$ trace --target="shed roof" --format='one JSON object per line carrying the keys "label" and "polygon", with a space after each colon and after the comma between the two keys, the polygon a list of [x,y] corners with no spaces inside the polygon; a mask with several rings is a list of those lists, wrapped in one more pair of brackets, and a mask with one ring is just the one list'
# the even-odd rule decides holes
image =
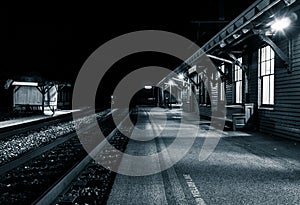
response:
{"label": "shed roof", "polygon": [[38,86],[38,82],[27,82],[15,81],[10,85],[17,86],[30,86],[37,87]]}

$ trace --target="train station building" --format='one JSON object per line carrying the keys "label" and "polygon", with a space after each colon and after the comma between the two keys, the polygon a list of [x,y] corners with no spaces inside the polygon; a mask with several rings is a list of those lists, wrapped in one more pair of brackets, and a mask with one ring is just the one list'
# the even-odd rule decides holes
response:
{"label": "train station building", "polygon": [[[12,108],[16,111],[26,109],[42,111],[37,114],[35,120],[27,123],[23,117],[16,126],[8,119],[0,121],[0,204],[112,204],[197,204],[201,205],[218,204],[300,204],[300,0],[256,0],[245,8],[239,15],[222,25],[219,30],[200,46],[168,32],[150,30],[134,32],[117,37],[95,50],[83,64],[74,83],[59,83],[55,81],[42,82],[0,79],[7,84],[0,93],[10,101],[0,107]],[[132,58],[135,52],[145,51],[143,55],[154,55],[156,46],[167,54],[164,63],[168,64],[171,53],[181,61],[171,71],[158,66],[139,64],[127,73],[115,68],[133,64],[120,62],[122,57]],[[60,114],[45,118],[45,105]],[[183,48],[188,45],[187,51],[178,51],[176,43]],[[105,66],[111,66],[111,71],[104,72]],[[158,44],[152,39],[161,39]],[[116,50],[114,42],[119,46]]]}

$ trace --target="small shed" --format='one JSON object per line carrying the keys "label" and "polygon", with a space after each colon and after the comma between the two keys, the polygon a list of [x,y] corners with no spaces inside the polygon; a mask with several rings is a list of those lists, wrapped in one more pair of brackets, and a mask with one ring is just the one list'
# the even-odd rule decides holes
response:
{"label": "small shed", "polygon": [[33,111],[41,111],[43,112],[45,108],[48,108],[54,112],[57,108],[58,89],[58,85],[54,83],[47,83],[29,82],[15,81],[11,81],[7,88],[11,89],[13,101],[13,110],[28,111],[26,112]]}

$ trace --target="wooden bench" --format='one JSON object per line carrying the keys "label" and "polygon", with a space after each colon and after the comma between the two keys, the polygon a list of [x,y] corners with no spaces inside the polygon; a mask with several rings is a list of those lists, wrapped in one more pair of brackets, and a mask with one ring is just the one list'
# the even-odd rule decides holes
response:
{"label": "wooden bench", "polygon": [[254,112],[254,104],[252,103],[247,103],[243,105],[226,105],[226,114],[225,118],[216,117],[212,117],[212,118],[220,120],[225,120],[225,123],[230,123],[232,126],[233,131],[236,131],[236,129],[243,128],[244,128],[253,114]]}
{"label": "wooden bench", "polygon": [[15,104],[14,110],[21,113],[37,113],[41,112],[41,105],[24,104],[23,104]]}
{"label": "wooden bench", "polygon": [[[254,103],[246,103],[243,105],[242,112],[238,113],[232,113],[231,116],[233,128],[234,132],[237,128],[244,128],[249,121],[254,112]],[[228,109],[227,110],[228,112]]]}
{"label": "wooden bench", "polygon": [[176,108],[182,108],[182,103],[172,103],[171,105],[170,103],[170,108],[173,108],[171,109]]}

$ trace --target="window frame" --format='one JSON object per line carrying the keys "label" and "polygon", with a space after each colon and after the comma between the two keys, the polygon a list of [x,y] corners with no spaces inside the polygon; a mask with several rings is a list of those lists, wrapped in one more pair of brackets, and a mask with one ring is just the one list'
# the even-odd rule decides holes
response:
{"label": "window frame", "polygon": [[[224,79],[219,85],[218,89],[219,91],[219,100],[221,101],[225,101],[226,97],[226,86],[225,88],[226,84]],[[220,70],[224,73],[225,73],[225,63],[222,63],[219,67]],[[221,78],[221,74],[219,73],[218,77]]]}
{"label": "window frame", "polygon": [[[244,74],[243,70],[240,66],[235,63],[234,65],[233,63],[233,81],[234,87],[233,98],[234,104],[242,104],[243,102],[243,92],[244,94],[243,86]],[[240,84],[239,97],[240,101],[237,101],[237,83]],[[241,57],[240,56],[237,60],[242,63],[243,58]]]}
{"label": "window frame", "polygon": [[[275,103],[275,52],[271,47],[270,45],[264,45],[258,49],[258,103],[259,107],[273,107]],[[266,90],[266,84],[264,84],[266,79],[268,79],[268,87]],[[267,98],[265,95],[267,92]]]}

